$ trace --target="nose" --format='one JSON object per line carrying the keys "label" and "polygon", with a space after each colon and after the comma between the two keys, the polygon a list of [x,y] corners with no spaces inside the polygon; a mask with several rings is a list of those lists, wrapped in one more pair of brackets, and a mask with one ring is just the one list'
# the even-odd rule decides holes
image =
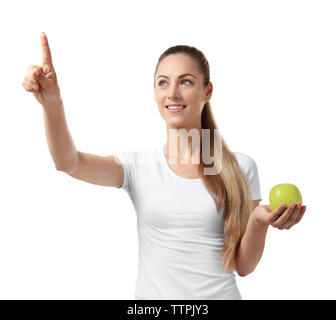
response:
{"label": "nose", "polygon": [[178,100],[180,97],[180,93],[178,87],[178,85],[172,85],[171,88],[168,93],[168,98],[171,100]]}

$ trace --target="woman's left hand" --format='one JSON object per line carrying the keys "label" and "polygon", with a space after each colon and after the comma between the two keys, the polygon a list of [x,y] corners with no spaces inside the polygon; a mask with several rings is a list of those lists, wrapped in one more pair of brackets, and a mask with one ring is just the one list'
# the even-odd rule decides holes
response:
{"label": "woman's left hand", "polygon": [[285,209],[280,206],[272,211],[271,206],[269,205],[261,205],[255,208],[252,214],[256,221],[260,222],[267,225],[270,225],[281,230],[286,229],[290,229],[294,225],[298,223],[302,218],[306,210],[306,206],[304,206],[300,203],[292,203],[281,215],[281,212]]}

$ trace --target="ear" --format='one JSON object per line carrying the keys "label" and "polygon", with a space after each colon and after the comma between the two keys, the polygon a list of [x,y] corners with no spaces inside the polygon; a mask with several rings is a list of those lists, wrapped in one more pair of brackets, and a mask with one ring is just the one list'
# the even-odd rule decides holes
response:
{"label": "ear", "polygon": [[212,95],[213,90],[213,86],[211,82],[210,80],[206,88],[206,95],[205,97],[207,103],[210,99]]}

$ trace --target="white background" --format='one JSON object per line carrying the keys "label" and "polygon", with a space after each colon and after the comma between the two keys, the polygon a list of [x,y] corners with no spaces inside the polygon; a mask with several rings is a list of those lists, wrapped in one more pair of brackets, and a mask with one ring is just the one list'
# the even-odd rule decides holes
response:
{"label": "white background", "polygon": [[46,141],[41,106],[21,85],[29,64],[41,64],[40,33],[47,32],[65,108],[68,125],[78,150],[101,155],[147,148],[166,142],[165,124],[158,111],[154,96],[153,83],[154,71],[159,55],[172,45],[185,44],[199,48],[208,59],[214,91],[211,100],[217,123],[226,142],[232,151],[244,152],[254,158],[258,166],[263,204],[268,204],[269,191],[276,184],[286,182],[298,185],[308,210],[301,222],[289,230],[269,229],[262,259],[253,273],[237,280],[243,299],[335,299],[335,171],[335,99],[336,69],[335,57],[336,5],[334,1],[180,1],[9,1],[0,3],[0,31],[1,35],[0,84],[1,187],[0,216],[0,299],[133,299],[137,272],[137,253],[136,214],[126,192],[115,188],[98,186],[75,179],[55,169]]}

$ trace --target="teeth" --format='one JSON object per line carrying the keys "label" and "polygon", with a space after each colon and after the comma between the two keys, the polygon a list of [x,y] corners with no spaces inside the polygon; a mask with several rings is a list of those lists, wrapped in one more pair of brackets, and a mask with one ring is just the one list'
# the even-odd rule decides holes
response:
{"label": "teeth", "polygon": [[179,109],[185,107],[183,106],[168,106],[168,109]]}

